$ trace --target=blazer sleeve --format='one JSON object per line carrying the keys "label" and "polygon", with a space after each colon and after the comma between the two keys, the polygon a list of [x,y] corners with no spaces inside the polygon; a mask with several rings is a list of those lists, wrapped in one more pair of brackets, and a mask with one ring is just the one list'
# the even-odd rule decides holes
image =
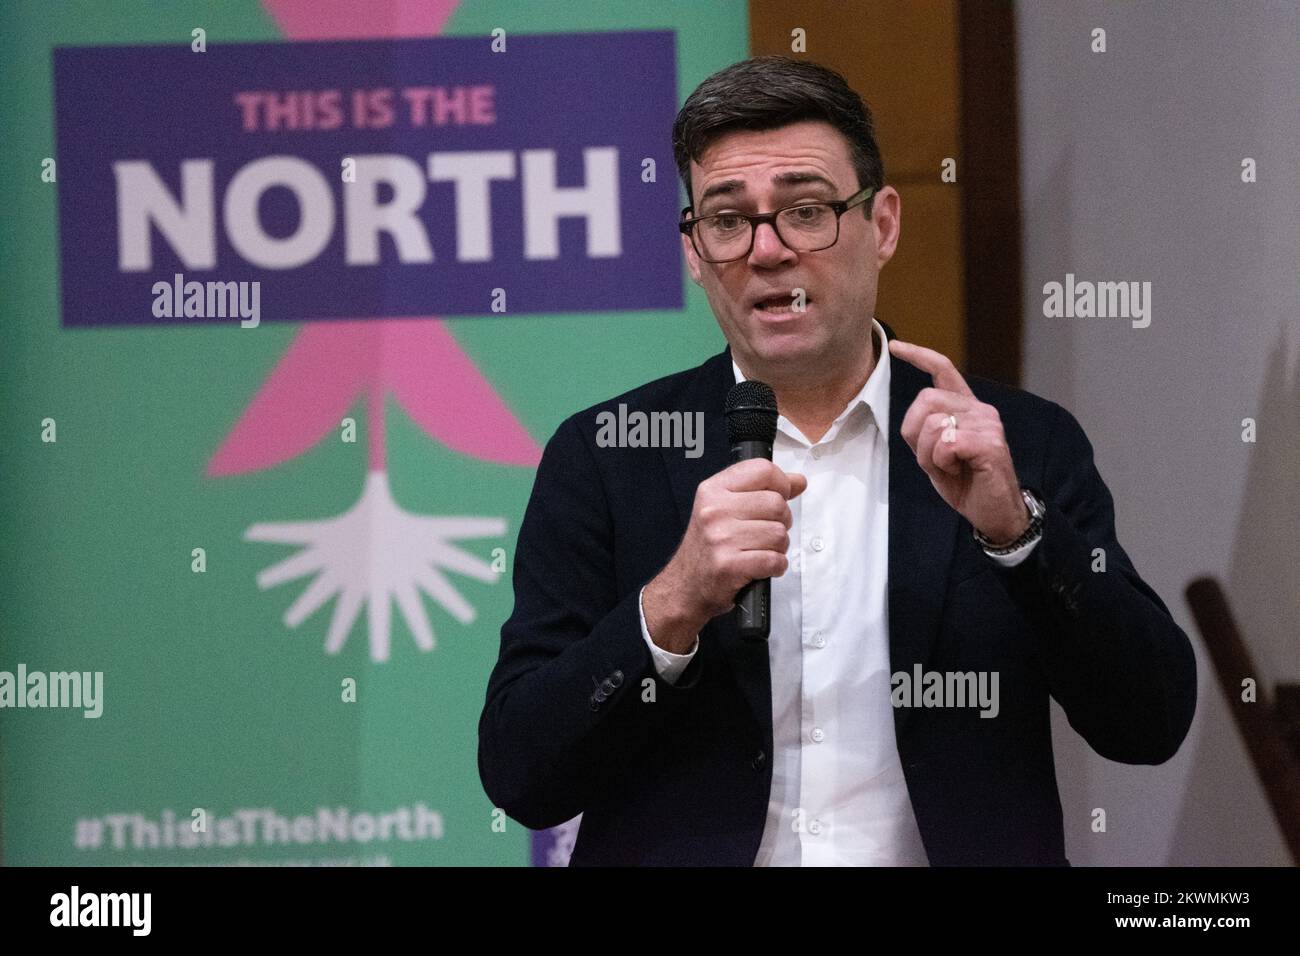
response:
{"label": "blazer sleeve", "polygon": [[1042,538],[1027,560],[1005,572],[1013,596],[1031,616],[1052,695],[1062,706],[1072,727],[1103,757],[1130,764],[1159,764],[1174,756],[1189,730],[1196,704],[1196,663],[1191,643],[1156,593],[1141,578],[1115,536],[1113,499],[1095,467],[1092,445],[1073,415],[1055,404],[1055,418],[1048,440],[1042,489],[1034,489],[1047,507]]}
{"label": "blazer sleeve", "polygon": [[641,631],[639,603],[640,581],[620,594],[615,574],[614,523],[596,461],[573,417],[562,423],[544,450],[518,537],[513,570],[514,610],[501,630],[499,658],[491,674],[479,726],[478,766],[484,789],[495,805],[530,829],[553,827],[583,812],[588,803],[618,780],[645,749],[666,734],[699,681],[706,656],[698,653],[673,685],[659,676]]}

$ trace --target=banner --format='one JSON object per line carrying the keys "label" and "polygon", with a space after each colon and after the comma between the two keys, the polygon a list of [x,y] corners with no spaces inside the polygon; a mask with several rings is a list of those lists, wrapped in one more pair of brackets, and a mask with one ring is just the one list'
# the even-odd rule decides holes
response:
{"label": "banner", "polygon": [[667,131],[675,113],[673,34],[667,30],[511,37],[486,38],[215,45],[201,53],[179,46],[65,48],[54,51],[64,325],[192,324],[199,320],[298,321],[306,319],[681,308],[680,252],[662,233],[680,210]]}

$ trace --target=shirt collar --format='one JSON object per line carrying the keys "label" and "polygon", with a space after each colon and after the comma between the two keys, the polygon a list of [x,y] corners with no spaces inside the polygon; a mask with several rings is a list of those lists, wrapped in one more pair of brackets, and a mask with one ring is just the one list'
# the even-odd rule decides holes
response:
{"label": "shirt collar", "polygon": [[[847,418],[861,405],[867,406],[877,427],[882,433],[886,431],[889,418],[890,374],[890,358],[886,335],[882,326],[873,316],[872,323],[873,339],[879,346],[879,357],[872,372],[863,386],[836,418],[819,444],[832,440],[836,435]],[[791,437],[798,437],[805,443],[798,430],[781,414],[778,419],[778,429]],[[746,379],[733,357],[732,363],[734,376],[737,383]]]}

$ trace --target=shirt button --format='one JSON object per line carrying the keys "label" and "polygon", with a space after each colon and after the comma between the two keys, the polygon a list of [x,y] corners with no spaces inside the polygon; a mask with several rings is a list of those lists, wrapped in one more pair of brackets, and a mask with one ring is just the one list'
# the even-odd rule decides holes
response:
{"label": "shirt button", "polygon": [[821,445],[813,446],[811,451],[812,455],[815,459],[820,459],[824,453]]}
{"label": "shirt button", "polygon": [[810,543],[813,550],[819,552],[823,550],[824,544],[823,540],[819,537],[814,537]]}
{"label": "shirt button", "polygon": [[824,647],[826,643],[826,640],[821,631],[815,632],[815,633],[813,641],[813,645],[818,648]]}
{"label": "shirt button", "polygon": [[822,742],[825,737],[824,731],[820,728],[814,728],[811,735],[813,742]]}
{"label": "shirt button", "polygon": [[821,832],[822,826],[819,820],[814,819],[809,824],[807,829],[809,833],[816,835]]}

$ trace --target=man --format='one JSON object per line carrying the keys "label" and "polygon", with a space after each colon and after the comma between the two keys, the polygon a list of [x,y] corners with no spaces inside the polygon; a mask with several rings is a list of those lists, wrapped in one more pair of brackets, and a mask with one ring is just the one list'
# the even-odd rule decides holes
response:
{"label": "man", "polygon": [[[900,197],[886,185],[868,110],[838,74],[807,62],[763,56],[710,76],[687,100],[673,128],[677,160],[690,201],[680,229],[691,276],[704,290],[729,347],[697,368],[658,380],[566,419],[546,446],[519,536],[514,572],[515,610],[505,625],[480,724],[479,768],[486,793],[512,817],[535,829],[583,815],[572,864],[876,865],[1011,864],[1067,865],[1051,745],[1049,694],[1096,752],[1115,761],[1156,764],[1171,758],[1185,737],[1195,706],[1195,665],[1191,645],[1115,539],[1111,498],[1093,464],[1090,444],[1069,412],[1029,393],[964,377],[939,353],[900,341],[874,317],[878,276],[900,239]],[[704,453],[696,459],[670,448],[610,448],[597,441],[598,416],[623,404],[630,410],[705,413]],[[731,386],[750,377],[773,386],[781,413],[772,459],[730,463],[723,404]],[[771,577],[771,632],[768,642],[742,641],[730,609],[742,585]]]}

